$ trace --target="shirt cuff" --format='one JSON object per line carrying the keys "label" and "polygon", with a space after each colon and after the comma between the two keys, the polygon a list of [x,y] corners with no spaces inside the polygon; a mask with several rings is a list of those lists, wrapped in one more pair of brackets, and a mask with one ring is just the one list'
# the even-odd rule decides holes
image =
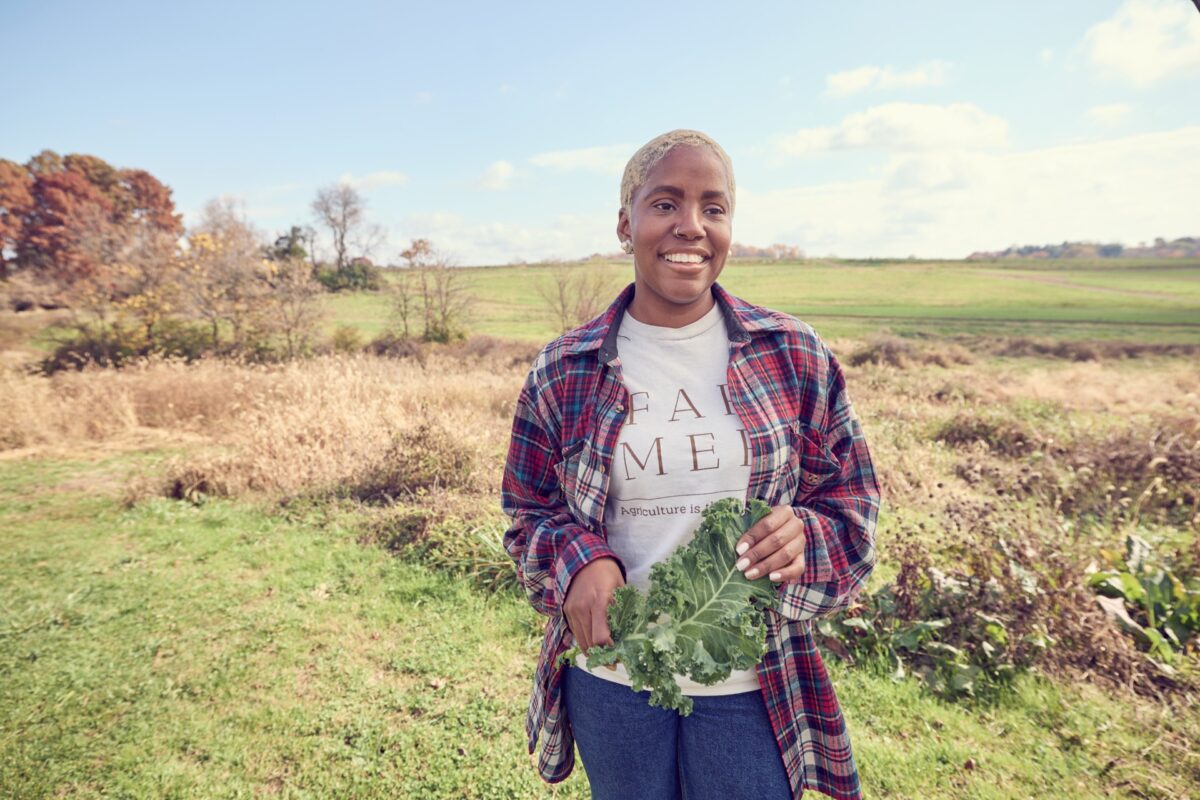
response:
{"label": "shirt cuff", "polygon": [[832,582],[835,578],[834,571],[830,558],[822,524],[816,512],[802,506],[791,506],[794,515],[805,525],[805,544],[804,549],[805,563],[803,572],[795,582],[807,585]]}
{"label": "shirt cuff", "polygon": [[626,576],[625,568],[620,559],[608,545],[606,540],[598,534],[579,528],[577,534],[570,537],[569,541],[561,548],[555,563],[554,579],[556,595],[556,607],[561,612],[562,604],[565,600],[572,579],[581,569],[596,560],[607,557],[616,560],[624,580]]}

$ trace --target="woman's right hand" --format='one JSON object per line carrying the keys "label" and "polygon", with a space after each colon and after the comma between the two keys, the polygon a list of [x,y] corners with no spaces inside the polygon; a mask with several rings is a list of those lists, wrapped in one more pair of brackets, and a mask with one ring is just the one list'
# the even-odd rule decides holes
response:
{"label": "woman's right hand", "polygon": [[613,644],[607,618],[607,607],[612,603],[614,591],[625,583],[618,563],[612,558],[604,557],[587,564],[571,580],[563,606],[567,623],[581,652],[586,654],[593,646]]}

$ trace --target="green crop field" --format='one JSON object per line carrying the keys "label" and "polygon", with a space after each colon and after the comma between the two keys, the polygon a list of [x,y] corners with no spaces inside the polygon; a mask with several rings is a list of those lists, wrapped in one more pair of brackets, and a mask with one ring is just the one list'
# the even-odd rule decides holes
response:
{"label": "green crop field", "polygon": [[[720,283],[740,297],[796,315],[813,325],[822,335],[857,337],[880,331],[918,335],[977,335],[1200,343],[1200,263],[1128,262],[1105,264],[974,262],[856,262],[806,261],[774,263],[729,263]],[[464,269],[475,300],[467,325],[469,332],[544,342],[556,334],[537,287],[550,281],[549,266],[513,266]],[[333,297],[330,327],[352,324],[371,336],[388,327],[390,314],[386,296],[351,294]],[[603,271],[610,279],[613,293],[633,278],[631,264],[594,262],[570,268]]]}

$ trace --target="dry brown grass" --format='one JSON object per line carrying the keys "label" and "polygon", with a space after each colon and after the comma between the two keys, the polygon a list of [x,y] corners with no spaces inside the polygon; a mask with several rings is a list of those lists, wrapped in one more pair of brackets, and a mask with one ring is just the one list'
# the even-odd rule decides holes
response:
{"label": "dry brown grass", "polygon": [[[494,543],[503,526],[497,497],[515,398],[536,348],[480,338],[448,348],[419,347],[404,358],[340,354],[282,365],[151,361],[121,370],[94,369],[45,377],[0,373],[0,456],[18,457],[53,448],[173,446],[184,453],[148,470],[126,493],[131,501],[152,493],[196,500],[203,495],[247,496],[289,506],[346,497],[366,516],[366,540],[441,558],[437,563],[471,575],[500,576]],[[962,543],[985,549],[1001,530],[1010,541],[1041,542],[1037,554],[1069,586],[1056,599],[1057,666],[1126,684],[1148,685],[1127,642],[1116,639],[1102,618],[1081,586],[1088,555],[1118,534],[1118,527],[1147,522],[1195,537],[1200,469],[1200,370],[1191,358],[1157,356],[1104,363],[1037,358],[941,359],[927,349],[894,364],[884,357],[847,367],[847,380],[879,473],[889,512],[951,535],[927,540],[934,558],[963,560]],[[1083,514],[1099,518],[1089,537],[1055,545],[1056,525]],[[887,530],[880,530],[881,574],[903,555]],[[859,342],[833,342],[838,354],[853,352]],[[455,530],[466,538],[455,547]]]}

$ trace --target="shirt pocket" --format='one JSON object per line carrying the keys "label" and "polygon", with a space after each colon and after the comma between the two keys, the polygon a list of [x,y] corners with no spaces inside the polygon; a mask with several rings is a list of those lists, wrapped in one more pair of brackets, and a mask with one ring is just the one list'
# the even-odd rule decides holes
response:
{"label": "shirt pocket", "polygon": [[580,510],[581,494],[580,490],[581,486],[579,475],[583,453],[587,440],[582,438],[562,449],[562,457],[554,466],[556,475],[563,498],[576,522],[582,521],[583,517]]}
{"label": "shirt pocket", "polygon": [[820,430],[813,426],[793,420],[788,427],[788,443],[789,451],[786,471],[781,488],[781,502],[794,504],[811,495],[841,472],[841,463],[828,447]]}

